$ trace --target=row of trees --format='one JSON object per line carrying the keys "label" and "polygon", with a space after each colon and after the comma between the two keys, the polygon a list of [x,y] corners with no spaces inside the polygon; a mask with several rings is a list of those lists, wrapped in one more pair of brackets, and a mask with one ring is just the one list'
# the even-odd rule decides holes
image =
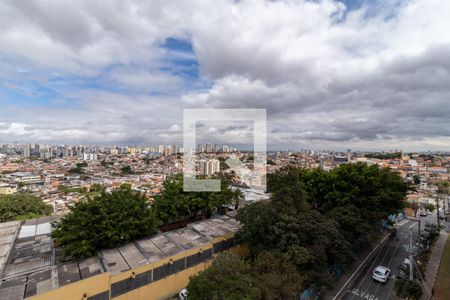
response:
{"label": "row of trees", "polygon": [[[390,214],[399,212],[403,208],[404,200],[408,187],[398,175],[388,170],[364,164],[346,164],[328,172],[320,170],[306,170],[295,168],[284,169],[268,176],[268,189],[272,194],[270,202],[261,202],[252,204],[240,210],[236,216],[242,226],[237,235],[238,242],[249,244],[251,256],[246,262],[249,266],[247,271],[233,269],[233,259],[225,258],[221,261],[221,269],[228,260],[231,272],[225,273],[212,269],[193,278],[188,287],[190,299],[293,299],[303,290],[310,288],[319,288],[330,283],[334,270],[343,270],[353,258],[355,254],[365,248],[380,233],[380,222]],[[239,276],[235,275],[234,271],[250,278],[251,286],[258,291],[248,295],[248,288],[236,297],[216,297],[216,295],[227,295],[227,290],[219,282],[238,281]],[[259,261],[266,261],[268,256],[274,264],[273,268],[267,266],[260,268]],[[289,270],[288,276],[279,270]]]}
{"label": "row of trees", "polygon": [[369,153],[364,156],[368,158],[385,159],[397,159],[401,158],[401,152],[394,152],[392,153]]}
{"label": "row of trees", "polygon": [[232,190],[230,180],[224,176],[213,177],[221,180],[221,192],[183,192],[183,178],[182,173],[166,180],[163,185],[163,192],[155,197],[153,206],[154,206],[158,219],[165,224],[182,220],[185,221],[193,219],[199,215],[203,215],[209,218],[220,209],[232,204],[236,204],[243,195],[239,190]]}
{"label": "row of trees", "polygon": [[179,175],[165,180],[163,192],[155,198],[154,202],[150,205],[144,195],[131,189],[130,185],[124,184],[118,189],[108,193],[100,186],[92,187],[101,194],[92,198],[88,196],[87,200],[76,204],[70,208],[70,212],[55,225],[52,235],[58,246],[63,247],[66,260],[77,259],[92,256],[99,249],[115,247],[130,241],[154,234],[158,225],[181,221],[185,222],[194,219],[200,215],[210,216],[224,207],[233,204],[239,197],[240,193],[232,190],[229,182],[225,177],[222,181],[222,190],[218,192],[206,192],[196,193],[183,191],[183,177]]}
{"label": "row of trees", "polygon": [[53,210],[52,206],[44,203],[41,198],[25,193],[19,193],[17,194],[0,196],[0,222],[4,222],[16,220],[20,220],[39,217],[45,215],[49,215]]}

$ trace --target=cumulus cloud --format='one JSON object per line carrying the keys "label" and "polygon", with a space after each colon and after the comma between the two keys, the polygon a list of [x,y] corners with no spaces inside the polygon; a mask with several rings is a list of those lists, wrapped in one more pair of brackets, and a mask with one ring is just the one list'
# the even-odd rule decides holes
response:
{"label": "cumulus cloud", "polygon": [[[182,109],[186,107],[249,108],[268,108],[268,140],[272,147],[293,148],[315,148],[319,147],[367,149],[385,147],[449,150],[450,145],[450,35],[449,2],[436,0],[419,0],[403,1],[381,0],[366,2],[359,8],[350,10],[343,1],[324,0],[320,1],[204,0],[188,1],[39,1],[7,0],[0,3],[0,120],[0,140],[26,139],[62,142],[70,141],[113,143],[181,142]],[[230,133],[236,130],[228,125],[221,128],[207,124],[204,131],[209,139],[225,143],[249,136]],[[169,37],[192,43],[192,53],[161,47]],[[175,62],[184,59],[196,60],[200,74],[194,76],[183,73],[186,66]],[[11,90],[38,102],[21,101]],[[53,93],[42,93],[42,88],[50,89]]]}

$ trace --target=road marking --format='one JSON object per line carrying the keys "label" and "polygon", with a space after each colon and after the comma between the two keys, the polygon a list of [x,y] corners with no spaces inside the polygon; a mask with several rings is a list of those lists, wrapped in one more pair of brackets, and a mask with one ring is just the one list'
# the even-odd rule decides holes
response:
{"label": "road marking", "polygon": [[378,249],[380,245],[388,239],[390,235],[388,234],[377,244],[379,245],[376,245],[363,261],[353,273],[343,286],[338,292],[333,299],[334,300],[338,299],[339,296],[355,275],[366,262],[371,255]]}
{"label": "road marking", "polygon": [[417,222],[415,222],[411,225],[407,227],[410,229],[418,224]]}
{"label": "road marking", "polygon": [[351,291],[353,293],[351,294],[358,296],[362,299],[371,300],[379,300],[377,299],[379,298],[374,295],[368,293],[364,291],[360,291],[359,289],[355,288]]}
{"label": "road marking", "polygon": [[[388,252],[390,247],[387,242],[386,242],[373,260],[363,278],[357,286],[357,289],[362,289],[365,282],[366,278],[369,274],[369,278],[371,278],[372,278],[373,274],[373,268],[380,254],[384,253],[385,249]],[[374,280],[370,279],[369,283],[369,287],[365,290],[369,290],[368,289],[373,281]],[[351,300],[353,299],[353,295],[351,298]]]}

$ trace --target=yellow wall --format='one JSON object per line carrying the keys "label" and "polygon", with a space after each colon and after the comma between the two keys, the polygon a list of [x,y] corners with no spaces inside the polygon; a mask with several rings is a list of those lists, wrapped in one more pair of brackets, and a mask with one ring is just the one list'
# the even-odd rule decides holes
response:
{"label": "yellow wall", "polygon": [[[26,299],[39,300],[57,300],[61,299],[68,300],[83,300],[84,293],[88,297],[111,289],[111,284],[154,269],[168,263],[172,260],[174,261],[182,259],[205,250],[212,249],[214,243],[233,237],[235,235],[231,234],[224,237],[217,238],[205,245],[185,251],[150,264],[112,276],[108,272],[61,287],[43,294],[31,297]],[[212,259],[206,261],[192,267],[188,268],[162,279],[119,296],[111,299],[118,300],[137,300],[166,299],[171,296],[176,294],[188,285],[190,277],[195,275],[209,267],[212,263],[217,254],[214,254]],[[248,255],[250,249],[245,245],[238,245],[223,252],[230,252],[241,255]]]}
{"label": "yellow wall", "polygon": [[85,295],[88,297],[101,293],[110,289],[110,273],[107,272],[79,281],[72,283],[50,291],[46,293],[27,298],[27,299],[38,300],[83,300],[83,296]]}
{"label": "yellow wall", "polygon": [[414,217],[414,212],[412,208],[408,207],[407,206],[404,210],[407,216],[410,217]]}
{"label": "yellow wall", "polygon": [[161,299],[165,299],[170,296],[178,293],[179,291],[187,286],[189,282],[189,278],[194,275],[195,275],[204,270],[212,264],[212,260],[210,260],[172,275],[160,280],[151,283],[147,285],[135,290],[114,298],[112,299],[123,300],[138,300]]}

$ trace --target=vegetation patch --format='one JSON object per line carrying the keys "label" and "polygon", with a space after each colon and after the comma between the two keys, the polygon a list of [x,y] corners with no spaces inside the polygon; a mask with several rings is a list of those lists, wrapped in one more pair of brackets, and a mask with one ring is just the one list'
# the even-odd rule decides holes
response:
{"label": "vegetation patch", "polygon": [[450,239],[447,239],[446,243],[441,260],[434,288],[434,296],[436,300],[443,300],[450,299],[450,286],[449,282],[450,274]]}
{"label": "vegetation patch", "polygon": [[40,217],[40,216],[49,215],[53,211],[53,207],[43,202],[41,198],[25,193],[19,193],[17,194],[0,196],[0,222],[4,222],[17,220],[21,220]]}

